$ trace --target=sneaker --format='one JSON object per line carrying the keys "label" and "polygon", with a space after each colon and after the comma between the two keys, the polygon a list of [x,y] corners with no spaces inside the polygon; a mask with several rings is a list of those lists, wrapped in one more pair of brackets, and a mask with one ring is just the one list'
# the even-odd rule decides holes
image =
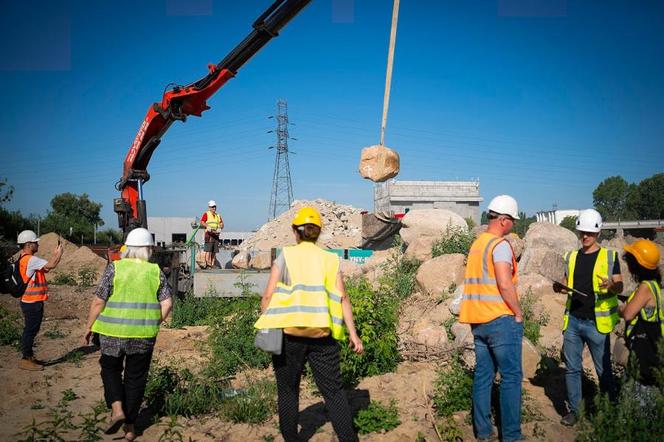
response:
{"label": "sneaker", "polygon": [[569,426],[573,426],[577,423],[577,419],[576,415],[572,412],[570,412],[562,418],[560,422],[562,425]]}
{"label": "sneaker", "polygon": [[35,362],[33,358],[29,358],[31,359],[21,359],[18,364],[18,367],[21,369],[31,371],[43,371],[44,367],[41,365]]}

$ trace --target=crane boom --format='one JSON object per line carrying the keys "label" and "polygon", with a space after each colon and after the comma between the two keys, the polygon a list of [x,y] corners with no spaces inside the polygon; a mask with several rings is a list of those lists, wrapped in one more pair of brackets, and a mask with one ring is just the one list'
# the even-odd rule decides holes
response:
{"label": "crane boom", "polygon": [[305,7],[309,4],[311,0],[277,0],[260,15],[252,25],[253,29],[246,38],[242,41],[225,57],[217,64],[210,64],[206,76],[186,86],[176,86],[164,92],[161,101],[150,106],[134,140],[124,160],[122,176],[116,185],[117,190],[121,192],[120,198],[114,199],[114,210],[118,216],[119,227],[126,233],[136,227],[147,227],[146,206],[141,186],[151,178],[146,170],[151,157],[164,135],[175,121],[185,122],[189,115],[200,117],[204,111],[208,110],[207,100],[221,88],[226,82],[237,74],[238,70],[272,39],[277,36],[280,30]]}

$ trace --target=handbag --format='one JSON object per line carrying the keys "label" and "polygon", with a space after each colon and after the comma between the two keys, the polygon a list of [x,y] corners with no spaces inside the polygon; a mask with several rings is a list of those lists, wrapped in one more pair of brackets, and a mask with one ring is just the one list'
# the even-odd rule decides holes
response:
{"label": "handbag", "polygon": [[283,341],[283,329],[279,328],[270,328],[268,329],[258,329],[255,339],[255,346],[260,349],[274,355],[280,355],[282,351]]}

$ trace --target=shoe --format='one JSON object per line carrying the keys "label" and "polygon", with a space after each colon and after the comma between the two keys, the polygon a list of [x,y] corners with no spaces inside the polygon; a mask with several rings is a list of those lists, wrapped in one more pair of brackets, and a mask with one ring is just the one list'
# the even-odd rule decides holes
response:
{"label": "shoe", "polygon": [[133,424],[125,424],[124,427],[124,433],[125,431],[124,439],[128,441],[134,441],[136,438],[136,436]]}
{"label": "shoe", "polygon": [[497,434],[493,433],[491,435],[484,437],[479,437],[475,439],[479,442],[495,442],[499,441]]}
{"label": "shoe", "polygon": [[44,367],[41,365],[35,362],[34,358],[30,358],[26,359],[24,358],[19,361],[18,366],[21,369],[31,371],[43,371]]}
{"label": "shoe", "polygon": [[577,419],[576,415],[572,412],[570,412],[562,418],[560,422],[562,425],[569,426],[573,426],[577,423]]}
{"label": "shoe", "polygon": [[121,428],[125,421],[125,416],[123,415],[118,415],[120,416],[113,417],[111,418],[109,423],[105,431],[105,434],[109,435],[114,434]]}

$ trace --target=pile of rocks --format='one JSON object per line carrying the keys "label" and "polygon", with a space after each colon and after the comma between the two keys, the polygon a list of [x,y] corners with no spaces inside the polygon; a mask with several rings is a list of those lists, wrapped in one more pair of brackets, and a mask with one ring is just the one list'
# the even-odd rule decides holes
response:
{"label": "pile of rocks", "polygon": [[299,200],[294,201],[289,210],[273,220],[265,224],[253,235],[242,243],[238,250],[240,252],[233,258],[233,266],[237,268],[246,268],[263,269],[269,266],[269,254],[272,248],[279,248],[295,244],[295,240],[291,226],[291,221],[299,209],[303,207],[314,207],[321,213],[323,228],[317,244],[321,247],[331,249],[358,248],[362,242],[362,220],[361,209],[321,199],[311,201]]}

